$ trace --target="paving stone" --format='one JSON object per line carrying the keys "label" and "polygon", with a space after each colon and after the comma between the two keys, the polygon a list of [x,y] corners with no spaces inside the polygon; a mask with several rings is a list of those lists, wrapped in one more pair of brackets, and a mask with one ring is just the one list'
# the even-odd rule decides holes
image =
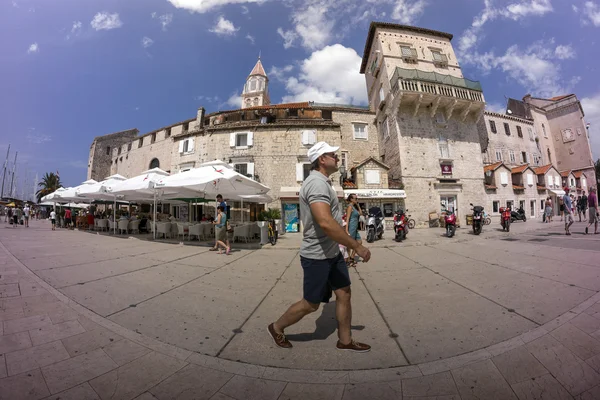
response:
{"label": "paving stone", "polygon": [[[267,367],[261,377],[263,379],[297,383],[325,383],[329,384],[336,383],[342,383],[344,384],[349,382],[349,375],[353,371],[319,371],[315,370],[293,369]],[[396,375],[393,379],[400,379]]]}
{"label": "paving stone", "polygon": [[135,398],[134,400],[160,400],[158,399],[150,393],[148,392],[146,392],[141,395]]}
{"label": "paving stone", "polygon": [[514,391],[520,400],[536,400],[540,399],[545,400],[571,400],[572,398],[568,391],[550,374],[547,374],[539,377],[526,380],[512,385]]}
{"label": "paving stone", "polygon": [[402,392],[404,396],[429,396],[452,395],[458,395],[458,391],[453,378],[450,372],[445,372],[416,378],[406,379],[402,380]]}
{"label": "paving stone", "polygon": [[97,329],[81,333],[62,339],[63,344],[71,356],[75,356],[87,352],[106,346],[116,341],[122,340],[122,337],[105,328],[100,327]]}
{"label": "paving stone", "polygon": [[101,349],[97,349],[43,368],[42,371],[51,393],[57,393],[75,386],[106,373],[118,367]]}
{"label": "paving stone", "polygon": [[47,314],[70,310],[72,309],[69,306],[62,302],[57,299],[57,301],[41,303],[36,303],[27,305],[23,309],[25,316],[30,316]]}
{"label": "paving stone", "polygon": [[600,354],[595,356],[594,356],[586,360],[585,360],[587,364],[591,366],[595,371],[600,373]]}
{"label": "paving stone", "polygon": [[568,323],[551,332],[551,335],[580,358],[584,360],[600,353],[600,342],[569,323]]}
{"label": "paving stone", "polygon": [[593,370],[590,366],[576,356],[568,349],[551,336],[547,335],[532,342],[527,345],[528,349],[572,395],[577,395],[592,388],[600,382],[600,375]]}
{"label": "paving stone", "polygon": [[5,310],[0,310],[0,325],[2,325],[1,321],[6,321],[14,319],[19,319],[25,317],[22,307],[16,307],[18,308],[13,308]]}
{"label": "paving stone", "polygon": [[152,352],[138,359],[94,379],[90,380],[90,385],[99,395],[102,400],[108,399],[115,400],[129,400],[141,394],[184,367],[186,363],[171,357],[156,352]]}
{"label": "paving stone", "polygon": [[453,370],[452,373],[462,399],[467,400],[483,399],[490,400],[517,400],[511,388],[490,359]]}
{"label": "paving stone", "polygon": [[94,330],[99,328],[103,328],[102,326],[94,322],[88,318],[81,315],[78,318],[78,320],[83,327],[84,327],[86,331],[89,331]]}
{"label": "paving stone", "polygon": [[238,375],[233,377],[220,391],[220,392],[237,400],[276,400],[284,390],[287,383],[253,378]]}
{"label": "paving stone", "polygon": [[37,345],[65,338],[85,332],[85,329],[76,321],[69,321],[32,330],[30,332],[31,339],[34,346]]}
{"label": "paving stone", "polygon": [[75,387],[51,396],[43,400],[101,400],[98,396],[87,382]]}
{"label": "paving stone", "polygon": [[0,354],[0,378],[4,378],[8,376],[5,359],[5,355],[4,354]]}
{"label": "paving stone", "polygon": [[19,287],[21,293],[21,297],[25,297],[40,296],[46,294],[50,294],[49,292],[36,282],[20,282]]}
{"label": "paving stone", "polygon": [[20,296],[19,286],[18,283],[12,283],[10,284],[0,284],[0,297],[3,298]]}
{"label": "paving stone", "polygon": [[347,384],[345,387],[344,394],[341,400],[395,400],[402,399],[402,394],[401,381],[396,381],[394,382],[360,383],[358,384]]}
{"label": "paving stone", "polygon": [[578,395],[577,400],[596,400],[600,399],[600,385],[599,385],[583,393],[579,396]]}
{"label": "paving stone", "polygon": [[50,394],[39,369],[2,379],[0,379],[0,399],[5,400],[36,400],[44,398]]}
{"label": "paving stone", "polygon": [[46,315],[38,315],[36,316],[27,317],[5,321],[4,322],[4,335],[13,333],[26,331],[52,325],[50,318]]}
{"label": "paving stone", "polygon": [[423,396],[415,397],[405,397],[402,399],[407,400],[461,400],[461,397],[458,395],[449,395],[447,396],[429,396],[421,397]]}
{"label": "paving stone", "polygon": [[69,355],[63,345],[60,341],[53,342],[13,352],[6,354],[6,360],[9,375],[15,375],[52,364],[69,358]]}
{"label": "paving stone", "polygon": [[576,317],[571,320],[570,323],[578,328],[584,332],[590,334],[600,330],[600,319],[594,317],[590,315],[585,313],[581,313]]}
{"label": "paving stone", "polygon": [[237,375],[260,378],[265,373],[266,367],[262,366],[236,362],[215,357],[208,356],[196,353],[193,353],[185,360],[194,364],[227,372]]}
{"label": "paving stone", "polygon": [[0,336],[0,354],[2,354],[27,348],[32,346],[28,331],[26,332],[14,333],[16,334],[6,335]]}
{"label": "paving stone", "polygon": [[590,315],[592,315],[600,312],[600,302],[594,304],[585,310],[584,309],[584,313],[586,313]]}
{"label": "paving stone", "polygon": [[225,395],[219,392],[220,393],[215,394],[210,400],[236,400],[235,398]]}
{"label": "paving stone", "polygon": [[284,390],[279,397],[278,400],[303,400],[307,399],[316,400],[342,400],[344,389],[344,385],[338,385],[334,384],[330,385],[324,384],[312,384],[288,383]]}
{"label": "paving stone", "polygon": [[233,374],[214,370],[190,364],[174,374],[149,391],[158,399],[199,400],[210,399],[224,385],[233,377]]}
{"label": "paving stone", "polygon": [[126,339],[115,341],[103,347],[104,351],[120,366],[128,363],[151,352],[153,350]]}
{"label": "paving stone", "polygon": [[547,374],[548,370],[532,355],[524,345],[522,348],[515,349],[495,357],[492,360],[509,384],[513,384]]}
{"label": "paving stone", "polygon": [[482,349],[450,358],[419,364],[418,366],[424,375],[428,375],[446,371],[480,361],[486,360],[491,358],[491,354],[485,349]]}

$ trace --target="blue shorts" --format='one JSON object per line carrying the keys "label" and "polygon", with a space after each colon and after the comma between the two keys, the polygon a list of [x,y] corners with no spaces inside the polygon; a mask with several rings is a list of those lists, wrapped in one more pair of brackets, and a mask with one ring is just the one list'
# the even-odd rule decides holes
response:
{"label": "blue shorts", "polygon": [[334,258],[319,260],[300,257],[301,265],[304,271],[303,290],[303,298],[310,303],[317,304],[328,301],[327,293],[331,290],[335,290],[347,287],[351,284],[347,265],[341,253]]}

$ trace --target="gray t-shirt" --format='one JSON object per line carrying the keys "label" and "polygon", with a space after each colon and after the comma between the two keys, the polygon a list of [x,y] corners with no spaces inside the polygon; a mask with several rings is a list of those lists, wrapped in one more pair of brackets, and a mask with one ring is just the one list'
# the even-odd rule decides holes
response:
{"label": "gray t-shirt", "polygon": [[342,215],[337,195],[330,180],[324,175],[317,171],[311,171],[309,177],[305,180],[299,193],[300,209],[300,214],[304,229],[303,232],[303,240],[301,245],[300,256],[311,259],[326,259],[336,257],[339,253],[339,247],[337,243],[326,235],[318,224],[314,220],[311,212],[310,205],[314,203],[321,202],[329,204],[333,218],[341,225],[342,221],[341,217]]}

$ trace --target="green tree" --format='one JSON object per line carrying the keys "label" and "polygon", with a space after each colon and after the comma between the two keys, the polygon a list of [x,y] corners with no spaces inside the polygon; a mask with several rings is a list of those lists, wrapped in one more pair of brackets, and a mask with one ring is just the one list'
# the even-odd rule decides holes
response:
{"label": "green tree", "polygon": [[[596,180],[599,180],[600,178],[600,157],[595,163],[595,170]],[[597,185],[598,182],[594,182],[594,185]]]}
{"label": "green tree", "polygon": [[60,177],[54,173],[46,173],[43,177],[41,182],[37,183],[40,188],[36,193],[37,202],[39,203],[42,197],[54,192],[63,185],[60,183]]}

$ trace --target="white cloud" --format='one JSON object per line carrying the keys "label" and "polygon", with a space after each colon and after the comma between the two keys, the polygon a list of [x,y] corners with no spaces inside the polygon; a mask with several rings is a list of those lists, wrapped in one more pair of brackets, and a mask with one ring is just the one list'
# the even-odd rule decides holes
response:
{"label": "white cloud", "polygon": [[579,12],[579,8],[575,5],[572,5],[572,8],[573,12],[577,13]]}
{"label": "white cloud", "polygon": [[[281,101],[286,102],[309,101],[335,103],[358,104],[367,104],[367,99],[364,78],[358,71],[360,70],[361,58],[355,51],[340,44],[335,44],[314,52],[300,64],[300,70],[298,75],[284,78],[287,93]],[[273,75],[282,75],[293,70],[291,66],[286,66]],[[278,70],[272,68],[271,73]]]}
{"label": "white cloud", "polygon": [[16,1],[13,0],[12,2],[12,6],[16,8],[19,8],[18,3],[17,5]]}
{"label": "white cloud", "polygon": [[581,99],[582,106],[585,113],[585,121],[590,123],[589,134],[593,154],[596,159],[600,158],[600,91],[594,95],[589,97],[585,97]]}
{"label": "white cloud", "polygon": [[78,160],[76,161],[69,161],[63,164],[65,165],[73,168],[80,169],[87,169],[88,167],[88,163],[85,161]]}
{"label": "white cloud", "polygon": [[150,38],[145,36],[145,37],[142,38],[141,43],[143,48],[147,48],[153,45],[154,41]]}
{"label": "white cloud", "polygon": [[555,54],[557,58],[562,60],[575,58],[576,54],[575,51],[572,46],[568,45],[558,45],[555,50]]}
{"label": "white cloud", "polygon": [[294,41],[296,40],[298,36],[295,32],[290,30],[286,31],[284,31],[280,26],[277,30],[277,33],[283,38],[284,42],[284,48],[287,49],[293,46]]}
{"label": "white cloud", "polygon": [[225,36],[230,36],[235,35],[239,28],[236,28],[232,22],[226,19],[220,15],[215,26],[209,30],[209,31],[218,35]]}
{"label": "white cloud", "polygon": [[79,35],[82,29],[82,22],[80,21],[74,21],[70,32],[66,37],[67,41],[68,40],[72,37],[75,37]]}
{"label": "white cloud", "polygon": [[123,24],[120,19],[118,13],[109,14],[108,12],[98,12],[94,17],[90,24],[96,31],[103,30],[109,30],[121,27]]}
{"label": "white cloud", "polygon": [[169,13],[158,16],[156,12],[153,12],[151,15],[153,19],[159,19],[160,22],[162,26],[162,30],[166,32],[168,25],[172,24],[173,18],[173,14]]}
{"label": "white cloud", "polygon": [[[326,17],[330,7],[330,2],[322,0],[307,1],[305,7],[298,9],[292,13],[292,20],[294,24],[295,33],[302,41],[302,46],[309,50],[317,50],[329,43],[332,38],[335,21]],[[288,48],[293,41],[289,42],[283,35],[285,41],[284,46],[289,43]],[[292,37],[289,32],[285,32],[288,38]]]}
{"label": "white cloud", "polygon": [[188,10],[192,12],[205,13],[219,7],[224,6],[230,4],[240,4],[259,3],[263,3],[268,0],[168,0],[171,4],[177,8],[180,8]]}
{"label": "white cloud", "polygon": [[485,107],[487,111],[499,113],[504,114],[506,110],[505,104],[504,103],[496,102],[487,102]]}
{"label": "white cloud", "polygon": [[38,42],[31,44],[28,49],[27,53],[29,54],[33,53],[37,53],[39,51],[39,47],[37,43]]}
{"label": "white cloud", "polygon": [[246,35],[246,39],[248,39],[254,46],[255,42],[255,38],[252,35],[248,34]]}
{"label": "white cloud", "polygon": [[516,20],[530,16],[542,16],[554,10],[549,0],[522,0],[520,1],[509,5],[500,11],[501,15],[511,19]]}
{"label": "white cloud", "polygon": [[246,15],[247,14],[249,13],[249,8],[247,6],[243,6],[242,4],[241,8],[242,10],[242,14]]}
{"label": "white cloud", "polygon": [[278,81],[285,82],[285,75],[291,72],[294,68],[292,65],[289,65],[279,68],[275,66],[272,66],[270,70],[267,74],[270,78],[270,79],[274,78],[278,80]]}
{"label": "white cloud", "polygon": [[392,18],[396,20],[402,24],[410,25],[414,25],[417,21],[419,17],[423,14],[427,3],[425,0],[396,0],[394,8],[392,12]]}
{"label": "white cloud", "polygon": [[157,14],[156,12],[152,12],[151,15],[151,16],[153,19],[156,18]]}
{"label": "white cloud", "polygon": [[600,7],[595,3],[591,1],[586,1],[583,6],[582,14],[583,20],[585,24],[590,23],[597,27],[600,27]]}
{"label": "white cloud", "polygon": [[220,97],[218,96],[206,96],[198,95],[200,96],[196,96],[194,99],[198,101],[205,101],[211,103],[216,103],[220,101]]}
{"label": "white cloud", "polygon": [[240,94],[236,92],[237,93],[233,93],[225,103],[221,103],[218,107],[220,108],[225,105],[228,105],[234,107],[238,109],[242,108],[242,99]]}
{"label": "white cloud", "polygon": [[35,132],[35,128],[29,128],[29,132],[26,136],[26,140],[30,143],[35,144],[40,144],[44,143],[49,142],[52,140],[51,136]]}

